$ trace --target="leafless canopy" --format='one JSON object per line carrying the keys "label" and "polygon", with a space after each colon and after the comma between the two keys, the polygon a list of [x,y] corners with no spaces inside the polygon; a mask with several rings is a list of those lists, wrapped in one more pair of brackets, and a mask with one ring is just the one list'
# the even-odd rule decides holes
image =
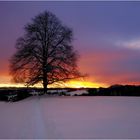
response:
{"label": "leafless canopy", "polygon": [[80,74],[77,69],[77,53],[74,49],[72,45],[72,41],[73,37],[72,30],[66,26],[64,26],[58,18],[53,14],[47,11],[44,11],[46,12],[40,14],[33,19],[32,19],[31,23],[30,23],[25,26],[25,34],[17,40],[16,47],[16,52],[12,57],[10,61],[10,71],[13,76],[14,81],[17,82],[21,83],[25,83],[28,85],[34,85],[38,83],[42,83],[45,91],[46,91],[48,83],[49,84],[50,84],[61,81],[65,81],[69,79],[75,78],[80,76]]}

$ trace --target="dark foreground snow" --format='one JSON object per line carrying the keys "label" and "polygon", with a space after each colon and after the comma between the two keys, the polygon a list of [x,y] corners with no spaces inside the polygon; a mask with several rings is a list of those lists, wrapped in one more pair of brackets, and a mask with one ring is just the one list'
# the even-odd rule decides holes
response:
{"label": "dark foreground snow", "polygon": [[140,138],[140,97],[39,97],[41,98],[35,97],[30,97],[30,98],[17,102],[12,103],[0,102],[0,138],[14,138],[12,139],[21,138],[27,138],[31,139],[36,138],[52,138],[57,139],[55,138],[63,139],[61,138],[69,139],[76,138],[74,139],[83,138],[107,138],[105,139],[113,138],[117,138],[115,139],[122,138]]}

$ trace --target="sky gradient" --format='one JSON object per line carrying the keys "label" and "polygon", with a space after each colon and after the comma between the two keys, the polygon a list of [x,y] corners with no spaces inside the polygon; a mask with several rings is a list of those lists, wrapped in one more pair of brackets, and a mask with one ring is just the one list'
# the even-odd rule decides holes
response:
{"label": "sky gradient", "polygon": [[0,15],[1,19],[0,24],[0,84],[3,85],[10,84],[9,67],[9,60],[11,56],[15,53],[15,47],[16,39],[23,35],[24,31],[24,26],[31,21],[32,18],[37,15],[41,12],[47,10],[53,13],[65,24],[73,29],[74,35],[74,40],[73,44],[76,50],[78,50],[80,57],[78,64],[80,71],[89,75],[88,77],[81,80],[94,84],[91,86],[108,86],[114,84],[140,84],[140,1],[134,1],[136,2],[130,1],[126,2],[120,1],[115,2],[111,1],[107,2],[85,1],[75,1],[63,2],[55,1],[46,2],[48,1],[36,2],[12,2],[0,2]]}

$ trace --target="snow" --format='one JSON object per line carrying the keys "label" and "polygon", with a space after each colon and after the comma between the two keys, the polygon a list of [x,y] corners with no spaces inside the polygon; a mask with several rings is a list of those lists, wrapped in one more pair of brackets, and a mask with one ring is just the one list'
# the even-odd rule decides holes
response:
{"label": "snow", "polygon": [[48,90],[49,93],[54,93],[55,92],[59,93],[63,92],[67,92],[68,91],[64,89],[61,89],[57,90]]}
{"label": "snow", "polygon": [[82,138],[87,139],[91,138],[100,139],[104,138],[109,139],[109,138],[114,139],[129,139],[140,138],[140,132],[139,134],[140,126],[140,97],[97,97],[99,96],[93,97],[72,96],[64,97],[53,97],[39,96],[41,97],[34,96],[18,102],[8,103],[10,102],[0,102],[0,138],[3,139],[9,138],[14,139],[35,139],[33,138],[39,139],[43,138],[47,139],[51,138],[56,139],[63,139],[61,138],[68,139],[80,139]]}
{"label": "snow", "polygon": [[82,93],[88,94],[88,91],[85,89],[79,89],[77,90],[68,92],[68,94],[72,95],[71,96],[75,95],[79,95],[84,94]]}

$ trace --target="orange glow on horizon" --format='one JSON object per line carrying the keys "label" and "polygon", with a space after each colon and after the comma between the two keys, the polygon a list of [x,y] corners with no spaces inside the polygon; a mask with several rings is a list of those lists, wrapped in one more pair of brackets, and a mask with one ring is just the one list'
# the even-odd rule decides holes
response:
{"label": "orange glow on horizon", "polygon": [[0,82],[0,87],[26,87],[22,84],[15,84],[17,83],[13,84],[8,83],[6,84],[1,84]]}
{"label": "orange glow on horizon", "polygon": [[[87,81],[73,80],[66,82],[62,84],[58,84],[54,85],[56,84],[50,85],[47,87],[56,88],[94,88],[103,87],[107,87],[104,85],[99,83],[95,83]],[[25,85],[23,84],[9,83],[1,84],[0,82],[0,87],[25,87]],[[38,84],[39,85],[31,86],[32,87],[42,87],[42,85]]]}
{"label": "orange glow on horizon", "polygon": [[75,88],[98,88],[102,86],[105,87],[105,85],[99,83],[95,83],[87,81],[73,80],[72,80],[66,83],[67,88],[68,87]]}

